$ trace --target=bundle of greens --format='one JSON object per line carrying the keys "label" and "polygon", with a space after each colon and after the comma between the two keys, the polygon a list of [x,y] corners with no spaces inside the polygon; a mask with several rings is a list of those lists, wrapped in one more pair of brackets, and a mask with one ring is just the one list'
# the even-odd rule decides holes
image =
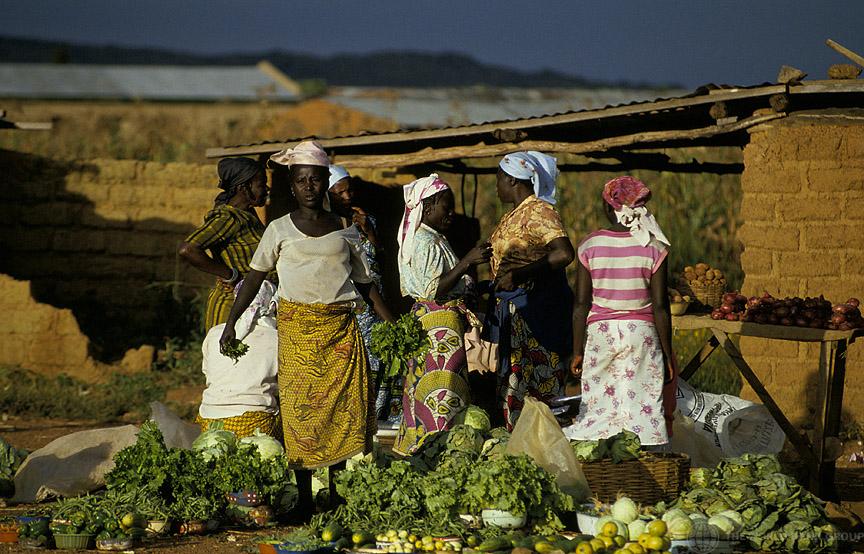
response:
{"label": "bundle of greens", "polygon": [[609,459],[614,463],[636,459],[640,456],[641,442],[636,434],[630,431],[622,429],[619,433],[608,438],[599,440],[571,441],[571,445],[578,459],[583,462],[589,462],[604,459]]}
{"label": "bundle of greens", "polygon": [[395,323],[381,322],[374,325],[372,329],[370,349],[372,353],[382,361],[385,368],[385,378],[397,377],[405,374],[407,370],[407,364],[409,360],[422,357],[429,352],[430,344],[428,337],[418,320],[411,314],[403,314]]}
{"label": "bundle of greens", "polygon": [[470,513],[478,515],[485,509],[495,509],[509,511],[516,515],[526,515],[536,531],[545,533],[565,528],[558,517],[559,513],[572,511],[574,506],[572,497],[562,492],[552,475],[537,465],[532,458],[524,455],[516,456],[504,455],[497,458],[479,462],[473,468],[466,482],[463,503]]}
{"label": "bundle of greens", "polygon": [[239,361],[239,359],[247,353],[249,346],[238,339],[233,339],[233,341],[229,344],[222,346],[220,350],[223,355],[233,360],[235,364]]}
{"label": "bundle of greens", "polygon": [[0,496],[10,496],[14,494],[14,476],[22,462],[30,454],[25,450],[19,450],[10,445],[0,438]]}

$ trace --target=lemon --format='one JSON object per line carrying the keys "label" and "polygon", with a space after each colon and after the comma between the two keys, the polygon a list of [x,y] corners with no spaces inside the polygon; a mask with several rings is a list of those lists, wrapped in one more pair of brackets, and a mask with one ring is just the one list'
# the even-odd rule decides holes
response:
{"label": "lemon", "polygon": [[415,534],[411,533],[413,534],[408,535],[408,540],[413,543],[415,543],[418,539],[418,538]]}
{"label": "lemon", "polygon": [[631,543],[627,545],[627,550],[632,554],[646,554],[646,549],[637,543]]}
{"label": "lemon", "polygon": [[404,530],[400,530],[397,534],[398,538],[403,539],[403,540],[407,539],[409,534],[408,531]]}
{"label": "lemon", "polygon": [[615,544],[614,540],[609,536],[605,535],[601,535],[599,538],[603,541],[605,549],[606,548],[612,548],[616,545]]}
{"label": "lemon", "polygon": [[664,537],[668,530],[666,522],[665,522],[660,519],[650,521],[646,527],[646,532],[650,535],[657,537]]}
{"label": "lemon", "polygon": [[608,537],[615,537],[618,533],[618,526],[614,523],[610,521],[610,522],[605,523],[601,529],[601,535]]}
{"label": "lemon", "polygon": [[642,533],[638,538],[637,540],[638,544],[644,548],[647,548],[647,542],[651,535],[647,533]]}
{"label": "lemon", "polygon": [[594,554],[595,550],[592,546],[591,543],[583,541],[578,544],[575,550],[575,554]]}
{"label": "lemon", "polygon": [[655,536],[650,536],[646,541],[645,547],[650,550],[657,550],[659,551],[664,549],[664,543],[663,538]]}

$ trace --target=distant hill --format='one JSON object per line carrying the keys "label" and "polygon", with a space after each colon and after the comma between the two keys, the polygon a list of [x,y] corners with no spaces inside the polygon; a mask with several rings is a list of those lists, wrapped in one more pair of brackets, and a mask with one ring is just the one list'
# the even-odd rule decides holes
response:
{"label": "distant hill", "polygon": [[51,63],[171,65],[252,65],[263,59],[269,60],[295,80],[322,79],[329,85],[342,86],[429,87],[493,86],[522,87],[646,88],[650,85],[621,82],[615,83],[594,81],[549,70],[534,72],[522,72],[499,66],[482,63],[467,55],[455,53],[382,52],[367,54],[346,54],[324,57],[280,51],[270,51],[248,54],[231,54],[203,55],[159,49],[77,44],[0,36],[0,63]]}

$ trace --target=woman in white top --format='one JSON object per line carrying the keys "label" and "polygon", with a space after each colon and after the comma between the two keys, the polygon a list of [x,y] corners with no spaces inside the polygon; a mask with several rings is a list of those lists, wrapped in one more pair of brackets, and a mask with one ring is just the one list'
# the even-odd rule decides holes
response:
{"label": "woman in white top", "polygon": [[429,434],[450,429],[456,416],[471,402],[463,337],[470,314],[462,301],[471,280],[466,273],[472,266],[487,262],[492,254],[488,243],[474,248],[460,262],[442,233],[450,227],[454,213],[454,197],[448,185],[433,173],[428,177],[419,179],[404,187],[405,207],[401,230],[397,236],[400,248],[398,258],[402,293],[416,300],[411,312],[420,322],[430,341],[431,350],[423,359],[411,360],[403,389],[403,416],[393,451],[404,455],[413,454]]}
{"label": "woman in white top", "polygon": [[[279,277],[277,318],[279,341],[279,391],[286,455],[296,470],[300,495],[298,513],[312,516],[311,469],[328,466],[341,466],[346,459],[370,449],[376,422],[366,352],[354,314],[368,301],[382,318],[391,322],[392,317],[372,283],[367,263],[360,249],[360,237],[356,226],[344,227],[340,218],[330,212],[327,198],[329,159],[316,142],[302,142],[294,148],[275,154],[270,160],[289,166],[290,189],[300,207],[268,225],[252,260],[251,268],[233,306],[220,342],[224,346],[234,339],[233,324],[251,300],[267,273],[275,268]],[[331,499],[335,497],[331,478]]]}

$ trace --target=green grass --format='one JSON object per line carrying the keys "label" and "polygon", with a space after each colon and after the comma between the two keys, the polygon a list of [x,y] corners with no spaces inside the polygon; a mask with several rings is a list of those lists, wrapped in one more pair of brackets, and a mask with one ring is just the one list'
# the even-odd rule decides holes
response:
{"label": "green grass", "polygon": [[[741,376],[728,356],[722,349],[718,347],[688,382],[695,388],[702,391],[717,394],[727,394],[736,396],[740,394],[743,383]],[[709,338],[710,332],[707,328],[693,331],[673,330],[673,346],[679,366],[681,370],[701,348]]]}

